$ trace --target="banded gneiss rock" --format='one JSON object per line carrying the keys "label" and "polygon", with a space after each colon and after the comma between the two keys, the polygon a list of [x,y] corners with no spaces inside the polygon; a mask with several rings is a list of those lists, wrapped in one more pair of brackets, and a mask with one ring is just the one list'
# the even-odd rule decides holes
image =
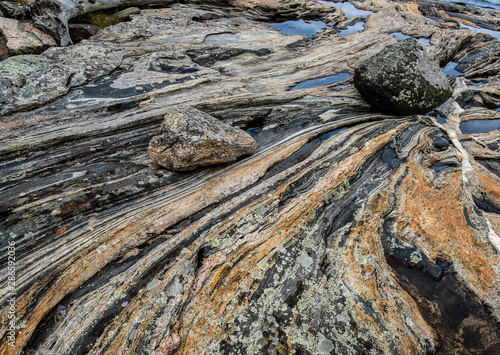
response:
{"label": "banded gneiss rock", "polygon": [[[442,22],[423,17],[414,2],[371,0],[357,6],[375,12],[367,18],[364,31],[343,37],[327,29],[313,37],[287,36],[271,28],[264,19],[322,18],[329,27],[327,5],[301,2],[232,2],[239,7],[176,4],[166,8],[145,8],[129,22],[107,28],[72,47],[53,48],[37,56],[13,56],[1,62],[0,196],[1,270],[7,265],[6,243],[16,242],[16,347],[0,342],[1,354],[156,354],[357,353],[498,353],[500,308],[499,236],[500,232],[500,156],[498,131],[471,135],[460,134],[460,121],[499,118],[498,76],[492,75],[500,60],[492,56],[486,61],[470,61],[453,96],[455,101],[439,115],[395,116],[372,112],[348,79],[340,83],[290,90],[299,83],[339,73],[351,73],[365,60],[397,41],[392,32],[430,39],[429,56],[444,66],[449,60],[458,63],[472,53],[493,44],[491,38],[460,28],[437,8],[433,16],[443,15]],[[250,130],[259,147],[253,154],[227,165],[201,168],[188,172],[175,172],[156,166],[145,153],[166,114],[178,105],[189,105],[240,129]],[[0,294],[0,335],[4,337],[8,329],[9,299]],[[491,14],[468,14],[486,21]],[[2,290],[8,279],[2,271],[0,278]]]}

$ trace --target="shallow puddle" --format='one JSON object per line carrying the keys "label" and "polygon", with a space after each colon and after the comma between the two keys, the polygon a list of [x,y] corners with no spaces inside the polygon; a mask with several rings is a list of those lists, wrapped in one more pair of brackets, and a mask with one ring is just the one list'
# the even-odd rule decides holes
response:
{"label": "shallow puddle", "polygon": [[500,129],[500,119],[494,119],[492,120],[471,120],[460,124],[460,129],[463,134],[486,133],[496,129]]}
{"label": "shallow puddle", "polygon": [[257,135],[261,130],[262,132],[262,128],[260,127],[254,127],[247,129],[245,132],[249,134],[249,135],[253,137]]}
{"label": "shallow puddle", "polygon": [[329,85],[342,81],[351,77],[351,74],[347,73],[340,73],[333,75],[309,80],[300,83],[290,89],[291,90],[302,89],[314,87],[324,85]]}
{"label": "shallow puddle", "polygon": [[470,26],[460,23],[460,27],[468,29],[476,33],[481,33],[488,34],[497,39],[500,40],[500,31],[496,31],[483,28],[479,27],[474,27]]}
{"label": "shallow puddle", "polygon": [[351,34],[360,32],[365,29],[364,24],[363,22],[357,22],[354,24],[346,27],[348,28],[341,30],[337,33],[337,35],[342,37]]}
{"label": "shallow puddle", "polygon": [[398,31],[399,32],[394,32],[389,34],[398,39],[407,39],[412,37],[407,35],[406,35]]}
{"label": "shallow puddle", "polygon": [[447,75],[454,76],[459,76],[463,74],[461,73],[456,70],[455,69],[458,64],[459,63],[454,62],[450,62],[443,68],[441,68],[443,72]]}
{"label": "shallow puddle", "polygon": [[277,29],[282,33],[288,35],[299,35],[312,36],[322,29],[326,27],[325,23],[321,21],[305,21],[301,19],[296,21],[287,21],[285,22],[272,24],[271,27]]}
{"label": "shallow puddle", "polygon": [[429,40],[425,38],[418,38],[417,40],[425,47],[430,45],[430,40]]}
{"label": "shallow puddle", "polygon": [[[404,34],[399,31],[395,32],[389,34],[393,36],[394,38],[405,40],[403,39],[414,38],[412,37]],[[417,40],[424,46],[429,46],[431,41],[425,38],[418,38]]]}
{"label": "shallow puddle", "polygon": [[343,11],[347,19],[356,16],[360,16],[366,18],[371,14],[373,14],[373,12],[364,10],[357,9],[355,6],[348,2],[336,2],[319,0],[318,2],[324,5],[331,6],[332,6]]}
{"label": "shallow puddle", "polygon": [[348,128],[346,127],[344,127],[339,129],[331,131],[321,135],[319,138],[321,140],[325,140],[342,131]]}

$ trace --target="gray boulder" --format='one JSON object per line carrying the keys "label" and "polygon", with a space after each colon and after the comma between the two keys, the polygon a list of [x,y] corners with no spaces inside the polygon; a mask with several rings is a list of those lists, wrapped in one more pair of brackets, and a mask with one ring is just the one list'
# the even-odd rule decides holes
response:
{"label": "gray boulder", "polygon": [[401,115],[420,114],[428,112],[445,102],[451,96],[452,92],[446,76],[435,62],[430,59],[422,45],[416,39],[407,39],[386,47],[382,51],[366,60],[355,70],[354,79],[354,85],[366,101],[373,107],[382,111]]}
{"label": "gray boulder", "polygon": [[251,154],[258,148],[255,140],[243,130],[231,126],[197,109],[185,106],[178,106],[167,113],[158,133],[160,134],[151,139],[147,152],[150,158],[159,165],[172,170],[181,171],[194,170],[196,167],[231,162],[243,155]]}

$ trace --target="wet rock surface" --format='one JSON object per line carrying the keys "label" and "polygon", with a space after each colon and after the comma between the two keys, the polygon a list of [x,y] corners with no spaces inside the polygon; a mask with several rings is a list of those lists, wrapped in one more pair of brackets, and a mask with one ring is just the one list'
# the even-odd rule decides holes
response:
{"label": "wet rock surface", "polygon": [[152,138],[149,144],[147,152],[149,157],[159,165],[175,171],[183,171],[192,170],[198,167],[232,162],[241,156],[253,154],[257,147],[256,142],[249,134],[238,128],[230,126],[199,110],[186,106],[181,106],[173,109],[167,113],[157,135]]}
{"label": "wet rock surface", "polygon": [[421,114],[431,111],[446,101],[453,94],[445,74],[440,70],[439,65],[429,58],[423,46],[416,39],[406,39],[395,44],[389,45],[379,53],[366,60],[354,71],[354,85],[366,101],[375,108],[383,111],[402,115]]}
{"label": "wet rock surface", "polygon": [[[467,60],[468,69],[454,81],[452,103],[429,115],[395,116],[372,109],[352,85],[353,69],[397,40],[391,33],[429,39],[428,54],[442,66],[460,60],[497,42],[493,38],[458,27],[457,22],[466,20],[429,3],[372,0],[354,5],[369,11],[362,32],[338,36],[339,11],[326,5],[291,1],[239,1],[223,7],[213,3],[177,4],[161,8],[145,8],[129,22],[114,25],[73,46],[47,49],[43,54],[10,57],[1,62],[0,175],[1,290],[12,288],[16,295],[14,346],[0,341],[1,354],[212,354],[335,353],[400,354],[498,353],[500,309],[500,144],[498,130],[464,135],[460,123],[500,118],[498,58],[489,54],[486,61]],[[167,113],[178,105],[188,105],[252,134],[259,149],[233,163],[177,172],[158,167],[145,152]],[[324,20],[326,27],[313,36],[285,35],[271,27],[271,22],[302,19]],[[9,294],[0,294],[2,340],[9,336]],[[294,89],[299,83],[342,73],[350,74],[346,80]],[[15,285],[8,284],[8,245],[15,245]],[[489,21],[495,14],[466,12],[469,19]]]}

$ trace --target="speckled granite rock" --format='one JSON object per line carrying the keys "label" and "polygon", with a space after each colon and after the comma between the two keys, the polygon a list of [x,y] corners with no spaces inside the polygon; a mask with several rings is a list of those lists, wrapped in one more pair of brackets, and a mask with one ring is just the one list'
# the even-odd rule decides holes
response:
{"label": "speckled granite rock", "polygon": [[181,106],[173,109],[167,113],[157,135],[153,137],[149,143],[147,152],[150,158],[159,165],[175,171],[183,171],[192,170],[200,166],[206,166],[224,163],[232,162],[241,156],[251,154],[258,148],[255,140],[247,133],[241,129],[230,126],[199,110],[186,106]]}
{"label": "speckled granite rock", "polygon": [[[426,51],[441,64],[461,60],[494,40],[461,28],[448,17],[436,22],[419,12],[434,6],[410,1],[368,0],[354,5],[375,12],[366,19],[364,31],[340,38],[335,27],[339,16],[327,16],[328,5],[288,1],[238,0],[235,7],[200,4],[144,9],[129,22],[106,28],[90,39],[66,48],[52,48],[38,56],[16,56],[0,63],[4,104],[0,121],[0,271],[7,269],[7,242],[16,244],[14,346],[0,341],[1,354],[323,354],[479,354],[500,352],[500,194],[499,131],[464,135],[460,128],[468,121],[500,118],[499,76],[492,74],[500,58],[488,57],[488,62],[470,61],[468,71],[454,83],[453,102],[432,115],[396,116],[373,112],[352,85],[353,71],[362,62],[398,40],[390,33],[397,32],[431,41]],[[205,167],[187,173],[158,168],[147,156],[146,148],[169,110],[186,104],[251,133],[259,147],[253,154],[228,165]],[[327,27],[312,37],[286,36],[268,25],[277,19],[298,19],[307,12],[308,19],[323,19]],[[9,330],[9,295],[0,293],[0,335],[4,340]],[[344,81],[292,90],[299,83],[347,72]],[[0,272],[0,289],[9,288],[7,273]],[[492,14],[470,15],[493,21]]]}
{"label": "speckled granite rock", "polygon": [[354,72],[354,85],[366,101],[375,108],[385,112],[406,115],[427,113],[445,102],[452,94],[451,89],[445,74],[440,70],[439,65],[429,58],[423,46],[416,39],[406,39],[395,44],[389,45],[380,52],[366,60]]}

